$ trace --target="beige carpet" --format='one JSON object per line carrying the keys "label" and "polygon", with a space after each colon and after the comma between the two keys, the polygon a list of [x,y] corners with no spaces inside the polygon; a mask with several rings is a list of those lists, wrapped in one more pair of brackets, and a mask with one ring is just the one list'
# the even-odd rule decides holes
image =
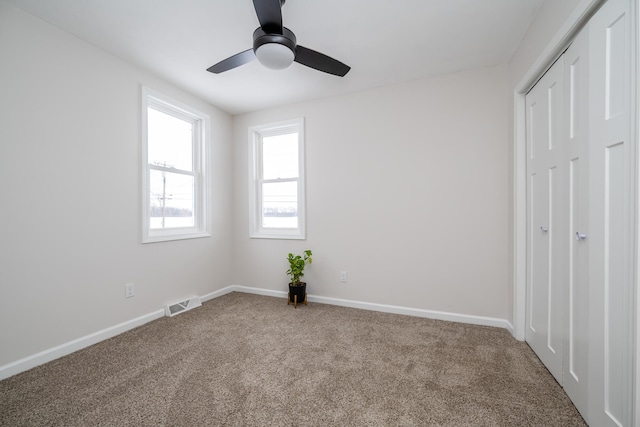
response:
{"label": "beige carpet", "polygon": [[0,426],[414,426],[581,426],[584,422],[564,392],[526,344],[514,340],[505,330],[360,310],[313,303],[295,309],[282,299],[233,292],[173,318],[164,318],[45,365],[0,382]]}

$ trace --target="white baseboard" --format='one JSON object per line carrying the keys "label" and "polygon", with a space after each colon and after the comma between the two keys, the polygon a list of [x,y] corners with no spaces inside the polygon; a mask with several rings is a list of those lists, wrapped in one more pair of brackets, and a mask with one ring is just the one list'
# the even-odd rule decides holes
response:
{"label": "white baseboard", "polygon": [[[140,326],[151,321],[161,318],[165,315],[164,308],[142,316],[85,336],[60,345],[26,357],[2,366],[0,366],[0,380],[4,379],[67,355]],[[216,298],[234,291],[234,287],[230,286],[205,295],[201,297],[201,301],[204,302]]]}
{"label": "white baseboard", "polygon": [[164,310],[162,309],[139,317],[82,337],[24,358],[8,364],[0,366],[0,380],[4,379],[67,355],[110,338],[154,320],[158,319],[164,316]]}
{"label": "white baseboard", "polygon": [[507,328],[507,321],[502,319],[480,316],[460,314],[440,311],[412,308],[382,304],[362,302],[325,297],[321,297],[309,295],[308,298],[309,301],[355,308],[382,312],[434,319],[439,320],[494,327]]}
{"label": "white baseboard", "polygon": [[226,287],[208,294],[201,296],[201,301],[204,302],[208,301],[215,298],[225,295],[234,291],[234,287],[233,286],[230,286]]}
{"label": "white baseboard", "polygon": [[[438,311],[412,308],[342,299],[318,296],[309,294],[307,298],[309,302],[314,302],[360,309],[412,316],[470,324],[485,326],[497,327],[507,329],[513,336],[513,327],[508,320],[483,316],[477,316]],[[276,297],[287,298],[287,292],[262,289],[243,286],[231,286],[233,291],[257,294]]]}
{"label": "white baseboard", "polygon": [[284,291],[278,291],[265,289],[257,288],[242,286],[232,286],[233,291],[268,296],[287,299],[288,293]]}
{"label": "white baseboard", "polygon": [[[54,347],[5,365],[0,367],[0,380],[4,379],[67,355],[140,326],[164,316],[164,308],[153,312]],[[327,304],[390,313],[463,323],[486,326],[505,328],[513,335],[514,329],[510,322],[504,319],[411,308],[326,297],[309,295],[307,301]],[[233,292],[241,292],[287,299],[287,292],[250,287],[232,285],[202,296],[200,301],[204,302]]]}
{"label": "white baseboard", "polygon": [[[518,339],[515,335],[515,329],[512,323],[507,320],[504,320],[504,321],[506,325],[505,327],[510,334],[515,338]],[[525,341],[523,340],[518,340],[521,341]]]}

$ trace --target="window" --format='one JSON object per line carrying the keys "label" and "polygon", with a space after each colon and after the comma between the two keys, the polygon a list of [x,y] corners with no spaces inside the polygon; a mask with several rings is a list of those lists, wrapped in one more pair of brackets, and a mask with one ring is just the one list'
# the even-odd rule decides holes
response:
{"label": "window", "polygon": [[142,94],[142,205],[143,243],[210,236],[208,214],[208,167],[207,163],[209,118],[204,114],[143,86]]}
{"label": "window", "polygon": [[249,128],[250,200],[250,238],[297,239],[305,239],[305,228],[304,165],[303,118],[266,125]]}

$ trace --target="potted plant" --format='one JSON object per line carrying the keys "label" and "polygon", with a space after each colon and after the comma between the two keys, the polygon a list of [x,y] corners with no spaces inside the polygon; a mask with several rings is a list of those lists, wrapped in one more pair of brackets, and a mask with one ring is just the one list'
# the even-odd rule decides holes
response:
{"label": "potted plant", "polygon": [[301,302],[306,305],[307,304],[306,289],[306,282],[302,282],[301,279],[304,275],[304,269],[306,264],[312,264],[312,254],[311,250],[305,250],[302,255],[295,255],[291,253],[288,254],[288,259],[290,267],[286,272],[290,277],[291,281],[289,284],[288,305],[293,302],[294,304],[294,308],[297,308],[297,303]]}

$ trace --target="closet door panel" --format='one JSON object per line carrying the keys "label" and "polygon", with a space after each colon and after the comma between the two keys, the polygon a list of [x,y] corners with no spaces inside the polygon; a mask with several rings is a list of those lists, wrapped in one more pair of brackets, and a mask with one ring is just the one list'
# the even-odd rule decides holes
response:
{"label": "closet door panel", "polygon": [[528,301],[526,340],[557,380],[562,383],[563,324],[562,303],[562,288],[564,281],[564,264],[561,258],[563,251],[563,232],[566,217],[564,205],[566,197],[563,186],[566,174],[562,163],[563,141],[563,75],[562,61],[557,61],[526,97],[527,130],[529,143],[527,168],[528,178],[528,214],[527,212],[529,242],[527,295]]}
{"label": "closet door panel", "polygon": [[567,122],[566,135],[567,153],[565,159],[568,165],[568,219],[567,230],[564,237],[568,252],[568,268],[567,285],[564,290],[565,294],[564,344],[563,361],[564,376],[563,386],[581,414],[586,418],[588,410],[588,310],[589,304],[588,241],[575,239],[575,231],[585,233],[588,228],[588,104],[589,83],[588,31],[581,31],[563,57],[565,65],[565,118]]}
{"label": "closet door panel", "polygon": [[590,124],[590,172],[589,176],[590,194],[590,295],[590,410],[589,421],[592,425],[613,426],[631,426],[633,421],[632,381],[633,339],[633,279],[632,268],[634,207],[632,203],[635,149],[631,141],[631,63],[629,2],[625,0],[608,0],[590,21],[590,69],[592,74],[590,87],[591,101]]}
{"label": "closet door panel", "polygon": [[528,148],[529,156],[527,192],[528,198],[528,239],[530,243],[528,257],[528,303],[526,337],[528,343],[535,349],[544,349],[547,335],[548,303],[548,287],[547,282],[549,274],[548,265],[549,251],[548,228],[548,177],[544,169],[544,160],[547,142],[545,138],[548,134],[547,107],[545,100],[539,95],[544,91],[534,89],[527,96],[527,129],[530,143]]}

